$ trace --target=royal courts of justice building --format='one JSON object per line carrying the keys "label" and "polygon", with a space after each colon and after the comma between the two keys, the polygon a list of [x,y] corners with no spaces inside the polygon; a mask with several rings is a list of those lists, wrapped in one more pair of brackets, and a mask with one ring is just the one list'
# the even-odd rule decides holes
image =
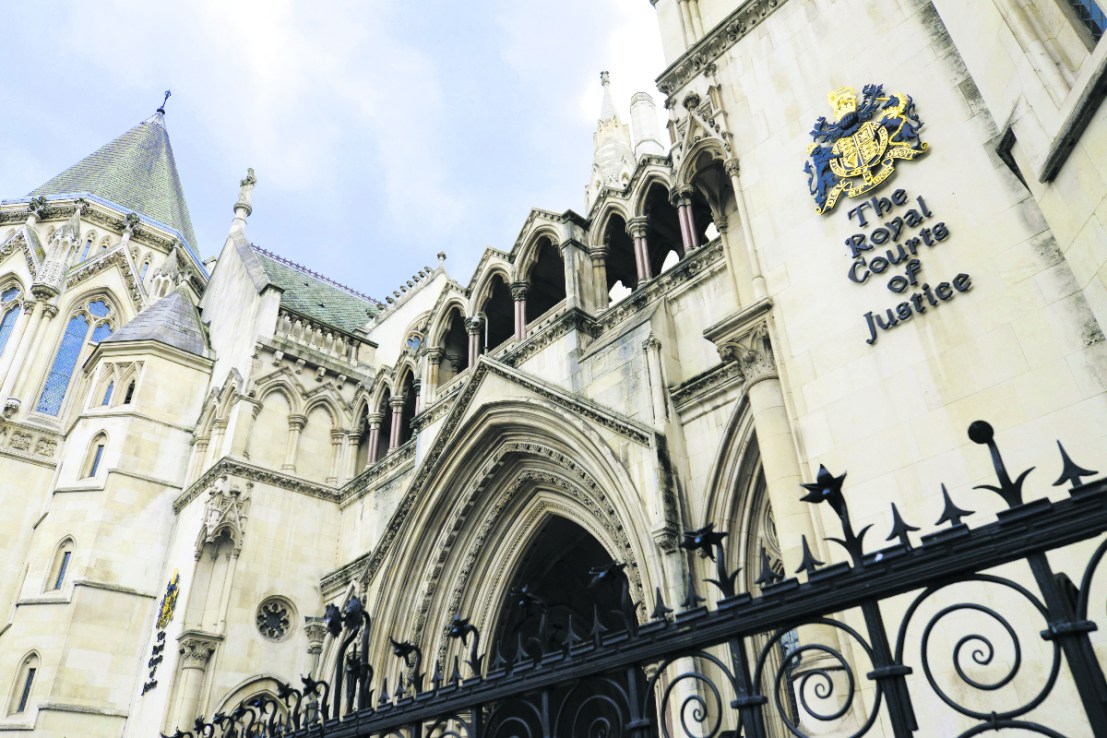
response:
{"label": "royal courts of justice building", "polygon": [[[1107,459],[1107,49],[1100,0],[653,0],[666,58],[654,91],[614,101],[604,74],[596,90],[595,158],[580,201],[531,210],[514,241],[486,250],[472,274],[449,274],[443,256],[379,301],[250,242],[251,196],[266,172],[245,175],[223,245],[196,242],[162,109],[26,195],[6,193],[0,213],[0,735],[152,736],[307,674],[333,668],[333,642],[318,618],[326,605],[358,596],[375,618],[374,652],[385,672],[391,634],[439,654],[448,618],[463,611],[488,634],[503,629],[506,593],[522,581],[571,607],[586,607],[588,566],[621,561],[636,603],[657,592],[679,603],[694,562],[678,545],[682,532],[711,522],[727,533],[739,588],[756,592],[761,549],[780,572],[797,569],[804,536],[822,561],[840,561],[820,509],[799,500],[820,464],[845,471],[856,521],[886,530],[890,503],[917,525],[937,518],[941,484],[961,495],[989,476],[990,462],[964,434],[971,420],[988,419],[1005,451],[1051,477],[1057,437],[1075,458]],[[1000,501],[973,496],[977,516],[994,516]]]}

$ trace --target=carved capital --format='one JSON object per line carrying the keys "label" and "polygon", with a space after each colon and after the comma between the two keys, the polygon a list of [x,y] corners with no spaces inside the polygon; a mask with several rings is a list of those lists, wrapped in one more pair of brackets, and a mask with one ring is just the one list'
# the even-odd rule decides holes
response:
{"label": "carved capital", "polygon": [[642,341],[642,348],[647,351],[660,349],[661,343],[654,335],[652,332]]}
{"label": "carved capital", "polygon": [[639,216],[630,219],[627,223],[627,234],[633,238],[645,237],[648,230],[648,218],[644,216]]}
{"label": "carved capital", "polygon": [[673,553],[679,550],[679,544],[681,540],[680,532],[676,528],[666,527],[664,529],[653,531],[652,536],[657,546],[665,553]]}
{"label": "carved capital", "polygon": [[292,414],[288,416],[288,421],[290,430],[294,430],[301,431],[306,425],[307,420],[306,416],[298,414]]}
{"label": "carved capital", "polygon": [[427,349],[426,354],[428,361],[432,364],[439,364],[445,355],[445,350],[439,347]]}
{"label": "carved capital", "polygon": [[384,417],[383,413],[379,412],[369,413],[367,417],[367,424],[370,430],[379,429]]}
{"label": "carved capital", "polygon": [[729,158],[724,163],[724,170],[729,177],[738,177],[740,170],[740,166],[738,158]]}
{"label": "carved capital", "polygon": [[510,287],[512,298],[516,302],[525,300],[530,286],[524,282],[515,282],[517,283],[512,283]]}
{"label": "carved capital", "polygon": [[671,191],[670,196],[670,203],[675,207],[690,205],[692,201],[693,188],[687,184]]}
{"label": "carved capital", "polygon": [[321,653],[324,640],[327,633],[327,627],[322,617],[310,617],[305,617],[304,631],[308,641],[308,653],[314,655]]}
{"label": "carved capital", "polygon": [[737,362],[749,386],[765,379],[778,377],[777,368],[774,354],[766,325],[762,322],[750,332],[736,340],[720,344],[717,349],[723,362]]}
{"label": "carved capital", "polygon": [[189,631],[182,634],[178,640],[179,645],[180,663],[182,668],[205,669],[221,640],[221,637],[196,631]]}
{"label": "carved capital", "polygon": [[398,395],[390,399],[389,404],[394,414],[397,413],[402,412],[404,404],[406,401],[406,395]]}
{"label": "carved capital", "polygon": [[478,315],[466,317],[465,320],[465,327],[468,334],[473,335],[478,334],[481,332],[483,324],[483,318]]}

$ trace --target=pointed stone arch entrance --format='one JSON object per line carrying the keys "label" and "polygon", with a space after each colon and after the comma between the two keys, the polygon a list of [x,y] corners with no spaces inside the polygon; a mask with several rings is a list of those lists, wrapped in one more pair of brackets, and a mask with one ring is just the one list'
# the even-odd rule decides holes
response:
{"label": "pointed stone arch entrance", "polygon": [[[537,528],[515,566],[509,586],[493,619],[490,654],[514,667],[541,659],[542,655],[589,641],[595,628],[623,631],[637,615],[629,598],[630,585],[621,565],[587,529],[564,517],[549,514]],[[542,725],[543,733],[554,738],[622,735],[636,706],[630,704],[647,693],[647,677],[639,668],[622,671],[566,684],[540,697],[526,695],[497,704],[486,717],[487,736],[515,736],[525,726],[530,730]],[[651,727],[642,737],[658,735]]]}

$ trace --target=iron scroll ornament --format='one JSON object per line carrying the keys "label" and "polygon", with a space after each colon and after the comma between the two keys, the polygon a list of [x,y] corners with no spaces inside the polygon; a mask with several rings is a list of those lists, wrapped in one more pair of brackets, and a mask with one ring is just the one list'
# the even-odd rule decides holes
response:
{"label": "iron scroll ornament", "polygon": [[[840,524],[848,559],[824,565],[807,544],[800,579],[762,572],[761,593],[737,592],[724,547],[725,533],[710,525],[684,534],[691,575],[684,603],[673,612],[657,589],[651,617],[632,626],[619,611],[593,613],[591,622],[555,638],[543,632],[540,652],[517,649],[513,659],[480,651],[480,630],[460,613],[445,626],[453,644],[452,666],[436,660],[429,683],[403,677],[414,669],[415,644],[394,640],[393,660],[376,666],[401,677],[394,691],[359,668],[348,672],[344,664],[362,664],[371,622],[358,599],[328,607],[326,621],[338,649],[333,698],[329,684],[305,676],[301,689],[282,684],[276,695],[255,698],[176,733],[174,738],[371,737],[473,738],[491,736],[694,736],[768,738],[770,719],[799,738],[829,730],[848,736],[872,735],[878,724],[897,738],[934,734],[972,736],[1007,728],[1038,735],[1107,734],[1107,716],[1102,699],[1107,684],[1088,635],[1107,614],[1091,592],[1107,548],[1102,539],[1085,567],[1079,586],[1051,569],[1045,553],[1107,533],[1107,479],[1085,481],[1096,473],[1078,465],[1061,449],[1062,471],[1056,485],[1069,485],[1066,499],[1023,501],[1027,473],[1009,473],[990,425],[977,422],[969,438],[989,449],[998,484],[991,488],[1009,505],[994,522],[972,528],[966,521],[975,514],[956,505],[948,489],[933,504],[937,527],[923,535],[894,510],[888,547],[866,551],[862,535],[853,534],[843,475],[824,473],[806,489],[808,502],[829,504]],[[711,583],[715,600],[696,593],[696,557],[714,561]],[[891,629],[878,618],[880,603],[902,596],[903,615]],[[1025,665],[1036,659],[1042,667],[1032,688],[1019,687],[1016,680],[1036,677]],[[1005,565],[1022,568],[1024,582],[991,571]],[[596,587],[610,580],[616,569],[592,569]],[[1057,695],[1072,709],[1045,711],[1046,700]],[[980,589],[995,588],[1007,594],[982,604]],[[1079,728],[1045,724],[1079,715]],[[522,606],[540,607],[522,590],[515,597]],[[970,624],[965,615],[978,616],[991,630]],[[997,669],[1002,648],[1010,655],[1004,669]],[[784,698],[794,691],[800,696],[794,709]],[[956,586],[972,588],[967,598],[956,596]],[[625,676],[649,673],[643,684]]]}

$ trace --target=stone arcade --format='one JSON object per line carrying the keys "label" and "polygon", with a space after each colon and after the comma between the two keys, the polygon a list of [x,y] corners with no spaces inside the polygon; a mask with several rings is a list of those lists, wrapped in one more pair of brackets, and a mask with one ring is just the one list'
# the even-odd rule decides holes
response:
{"label": "stone arcade", "polygon": [[[0,734],[148,738],[310,673],[334,672],[337,647],[318,616],[357,595],[376,620],[368,658],[393,685],[403,670],[388,636],[418,644],[430,660],[458,654],[446,626],[457,613],[510,652],[539,628],[529,597],[543,601],[556,628],[574,628],[574,613],[618,606],[587,586],[590,570],[619,571],[643,620],[654,592],[684,602],[691,567],[702,581],[711,563],[679,548],[682,532],[712,523],[728,533],[728,568],[742,567],[735,587],[756,594],[763,567],[790,575],[804,560],[804,538],[822,562],[843,562],[843,552],[822,541],[829,513],[800,499],[821,464],[849,474],[854,520],[884,528],[890,502],[910,521],[933,521],[942,482],[954,497],[987,479],[991,469],[963,433],[970,421],[988,417],[1006,451],[1045,469],[1044,449],[1061,436],[1075,459],[1107,457],[1107,126],[1102,15],[1094,0],[745,0],[653,0],[669,67],[657,79],[668,122],[659,132],[651,95],[634,95],[625,125],[603,77],[593,165],[580,209],[531,210],[514,243],[486,251],[472,275],[449,275],[441,257],[380,302],[250,243],[253,192],[266,173],[246,174],[223,247],[196,243],[161,110],[29,194],[0,202],[0,615]],[[830,89],[840,119],[819,124],[826,142],[805,178],[803,159]],[[1078,712],[1054,701],[1044,705],[1066,735],[1083,735]],[[947,736],[966,726],[937,700],[923,705]],[[848,178],[836,207],[811,202]],[[973,509],[985,520],[1001,508],[997,500],[975,499]]]}

